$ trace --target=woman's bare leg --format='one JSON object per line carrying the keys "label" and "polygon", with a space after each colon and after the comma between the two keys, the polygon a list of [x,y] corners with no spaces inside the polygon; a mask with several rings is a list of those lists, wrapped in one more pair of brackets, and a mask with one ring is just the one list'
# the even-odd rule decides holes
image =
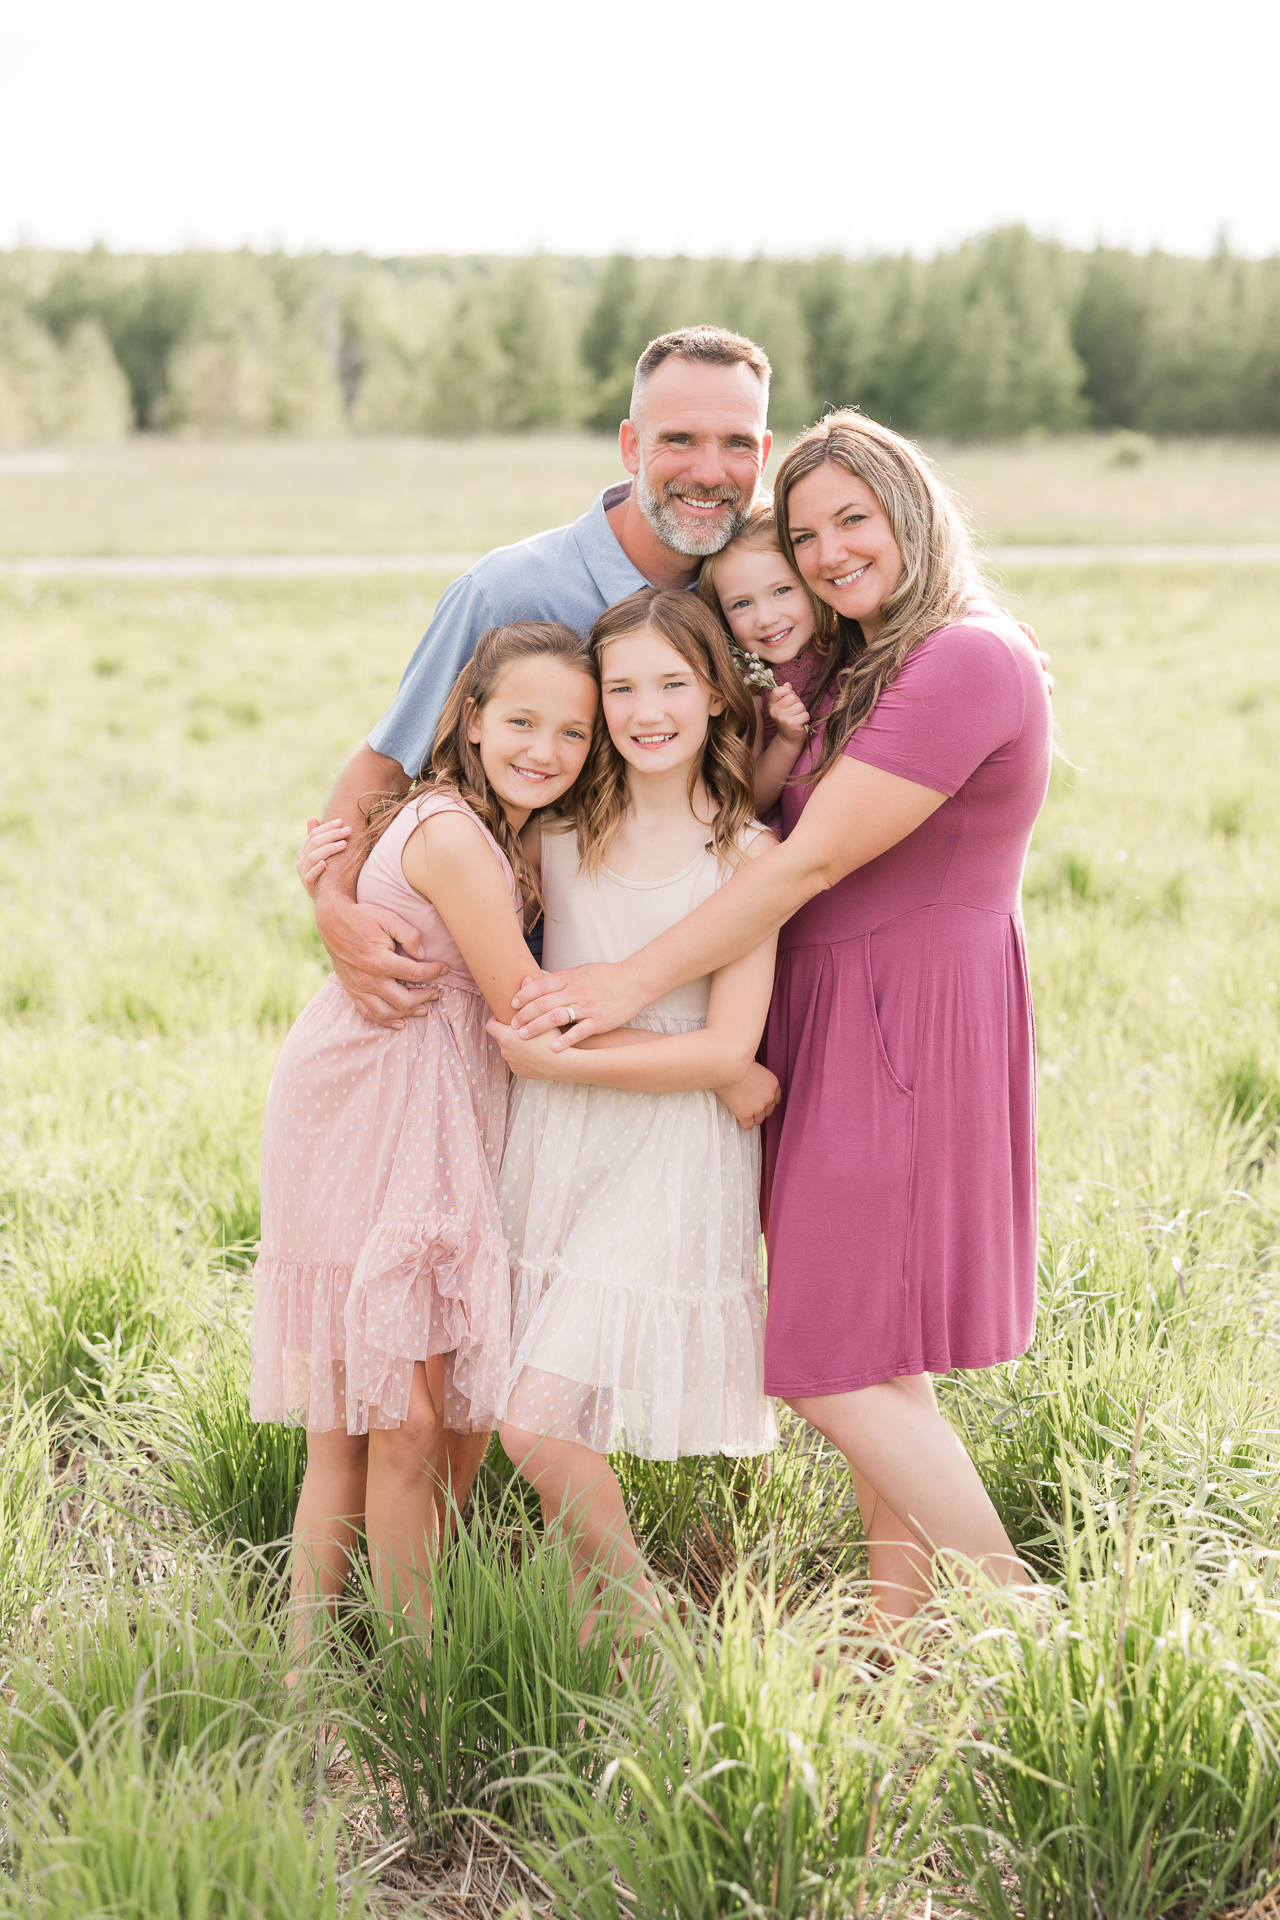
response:
{"label": "woman's bare leg", "polygon": [[325,1432],[307,1432],[307,1463],[294,1522],[290,1604],[289,1648],[295,1662],[304,1659],[309,1645],[313,1616],[322,1603],[333,1613],[345,1586],[352,1553],[364,1513],[368,1451],[368,1436],[350,1436],[343,1428]]}
{"label": "woman's bare leg", "polygon": [[[930,1384],[921,1377],[891,1380],[846,1394],[794,1398],[787,1403],[837,1447],[852,1468],[860,1502],[869,1502],[877,1558],[872,1577],[884,1579],[884,1611],[901,1620],[917,1610],[925,1595],[919,1582],[934,1551],[951,1551],[984,1567],[993,1578],[1015,1584],[1031,1583],[960,1440],[938,1412]],[[889,1549],[903,1540],[916,1542],[920,1557],[904,1545],[900,1560]],[[888,1518],[876,1511],[878,1498]]]}
{"label": "woman's bare leg", "polygon": [[373,1575],[390,1621],[406,1614],[424,1629],[432,1617],[428,1573],[437,1549],[436,1464],[441,1428],[444,1355],[414,1365],[407,1417],[394,1429],[370,1429],[366,1521]]}
{"label": "woman's bare leg", "polygon": [[[873,1610],[889,1627],[911,1617],[928,1599],[932,1591],[931,1556],[915,1541],[911,1528],[894,1511],[864,1475],[850,1465],[868,1548],[868,1568]],[[938,1406],[929,1375],[903,1377],[899,1382],[936,1411]]]}
{"label": "woman's bare leg", "polygon": [[[512,1463],[540,1495],[544,1517],[562,1516],[576,1580],[616,1579],[632,1588],[646,1617],[652,1608],[646,1597],[652,1592],[640,1551],[629,1524],[618,1482],[604,1455],[579,1443],[548,1438],[505,1423],[499,1425],[500,1440]],[[595,1619],[594,1611],[584,1623],[583,1638],[588,1637]]]}

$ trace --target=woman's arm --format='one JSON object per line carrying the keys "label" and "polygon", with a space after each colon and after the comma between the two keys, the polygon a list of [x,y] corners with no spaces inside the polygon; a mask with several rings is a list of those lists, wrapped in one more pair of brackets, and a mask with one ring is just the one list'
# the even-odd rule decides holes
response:
{"label": "woman's arm", "polygon": [[489,1032],[496,1038],[511,1069],[522,1078],[604,1086],[645,1093],[725,1089],[744,1079],[754,1060],[771,996],[776,939],[773,935],[750,954],[718,970],[713,980],[706,1028],[691,1033],[665,1035],[624,1028],[627,1039],[621,1045],[622,1033],[602,1037],[596,1044],[554,1052],[549,1039],[524,1040],[498,1019],[489,1023]]}
{"label": "woman's arm", "polygon": [[[624,1029],[633,1044],[621,1048],[607,1044],[622,1035],[605,1036],[587,1051],[555,1051],[547,1039],[528,1041],[497,1021],[489,1025],[513,1070],[524,1078],[551,1079],[653,1092],[731,1089],[749,1073],[762,1034],[772,992],[776,936],[771,934],[750,952],[716,969],[712,977],[706,1025],[701,1031],[679,1035],[646,1034],[637,1046],[638,1030]],[[755,867],[776,844],[771,834],[761,832],[747,851],[745,867]]]}
{"label": "woman's arm", "polygon": [[556,1026],[552,1013],[570,1004],[578,1016],[575,1025],[549,1044],[557,1052],[588,1035],[623,1025],[660,995],[752,952],[810,899],[907,837],[945,801],[945,794],[843,755],[818,784],[789,838],[748,863],[699,908],[626,961],[613,965],[593,964],[556,976],[549,990],[545,979],[530,981],[513,1000],[519,1015],[518,1035],[534,1039]]}

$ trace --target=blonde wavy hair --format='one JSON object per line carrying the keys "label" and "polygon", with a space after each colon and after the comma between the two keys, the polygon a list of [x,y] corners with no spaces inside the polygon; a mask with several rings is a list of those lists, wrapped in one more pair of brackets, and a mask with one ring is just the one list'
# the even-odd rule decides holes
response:
{"label": "blonde wavy hair", "polygon": [[[592,628],[590,643],[598,674],[606,646],[625,636],[650,631],[671,646],[724,704],[723,712],[710,718],[703,751],[690,770],[689,791],[691,799],[700,776],[715,807],[707,847],[723,863],[738,865],[740,835],[754,816],[753,792],[755,711],[751,696],[735,667],[720,618],[692,591],[644,587],[605,611]],[[598,726],[585,770],[574,791],[573,817],[580,863],[595,877],[628,808],[627,763],[612,742],[606,726]]]}
{"label": "blonde wavy hair", "polygon": [[[537,877],[527,861],[518,835],[488,783],[478,749],[467,737],[467,723],[493,699],[506,668],[517,661],[539,658],[559,659],[597,683],[595,661],[587,640],[559,622],[515,622],[488,631],[480,637],[473,656],[455,680],[438,723],[432,754],[405,795],[377,795],[364,810],[367,822],[364,857],[403,808],[429,792],[453,795],[469,807],[484,823],[509,860],[526,903],[543,904]],[[572,788],[549,813],[554,817],[571,805]]]}
{"label": "blonde wavy hair", "polygon": [[[737,549],[779,553],[792,571],[796,572],[794,562],[783,548],[772,503],[755,507],[740,532],[721,549],[703,559],[696,590],[729,631],[716,584],[718,565]],[[814,594],[797,571],[796,577],[813,610],[814,616],[814,636],[812,644],[818,653],[825,655],[833,651],[837,638],[837,617],[833,608]]]}
{"label": "blonde wavy hair", "polygon": [[825,464],[840,468],[869,487],[887,516],[903,562],[901,576],[882,606],[883,626],[869,643],[857,622],[836,618],[843,645],[823,677],[813,703],[834,685],[833,703],[820,724],[822,741],[807,779],[819,780],[834,763],[912,650],[931,634],[959,618],[971,602],[986,591],[969,532],[955,499],[923,452],[910,441],[850,408],[833,412],[803,434],[789,450],[774,481],[774,500],[780,551],[798,572],[788,521],[788,497],[796,483]]}

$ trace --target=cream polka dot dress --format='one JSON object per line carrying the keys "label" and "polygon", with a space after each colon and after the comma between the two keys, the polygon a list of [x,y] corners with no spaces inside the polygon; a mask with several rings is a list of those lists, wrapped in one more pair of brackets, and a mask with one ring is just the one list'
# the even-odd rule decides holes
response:
{"label": "cream polka dot dress", "polygon": [[[758,1454],[777,1441],[772,1405],[764,1396],[757,1131],[744,1131],[711,1092],[642,1093],[557,1083],[515,1082],[499,1189],[500,1208],[513,1259],[513,1358],[506,1419],[528,1431],[657,1459],[704,1453]],[[659,882],[630,881],[606,870],[594,881],[579,868],[573,834],[546,832],[542,838],[542,880],[546,910],[543,963],[549,971],[589,961],[623,959],[702,903],[732,871],[702,852],[685,870]],[[710,976],[662,997],[630,1024],[659,1033],[684,1033],[706,1025]]]}
{"label": "cream polka dot dress", "polygon": [[490,1011],[439,914],[404,880],[401,853],[419,822],[441,811],[461,812],[476,823],[476,857],[499,859],[520,911],[512,870],[497,843],[469,808],[452,796],[427,794],[397,814],[370,854],[357,883],[359,902],[388,907],[420,929],[427,956],[449,962],[437,1003],[395,1032],[367,1021],[333,977],[304,1010],[285,1041],[268,1093],[263,1146],[261,1250],[255,1268],[250,1401],[252,1418],[356,1434],[397,1425],[406,1416],[414,1361],[446,1353],[444,1420],[457,1431],[487,1429],[493,1422],[510,1361],[508,1260],[495,1195],[506,1115],[508,1072],[485,1028]]}

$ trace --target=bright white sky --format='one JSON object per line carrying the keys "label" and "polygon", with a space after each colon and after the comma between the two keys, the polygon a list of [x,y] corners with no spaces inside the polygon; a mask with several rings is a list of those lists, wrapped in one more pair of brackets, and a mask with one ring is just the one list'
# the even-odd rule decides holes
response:
{"label": "bright white sky", "polygon": [[1280,250],[1280,7],[1275,0],[1058,0],[783,0],[677,6],[621,0],[214,0],[6,0],[0,51],[0,242],[149,249],[245,244],[386,252],[795,253],[936,248],[1010,219],[1066,241],[1207,252],[1224,223],[1234,246],[1250,254]]}

